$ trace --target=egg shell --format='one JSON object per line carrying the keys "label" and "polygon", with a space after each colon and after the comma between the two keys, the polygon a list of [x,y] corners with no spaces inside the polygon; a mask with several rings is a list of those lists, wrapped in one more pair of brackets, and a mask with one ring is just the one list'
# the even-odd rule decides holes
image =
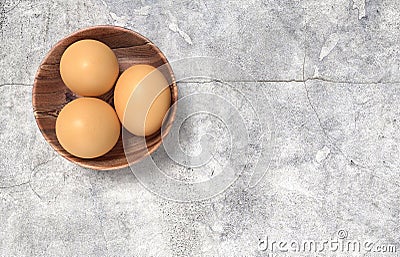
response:
{"label": "egg shell", "polygon": [[113,51],[105,44],[97,40],[85,39],[76,42],[70,45],[64,52],[60,61],[60,74],[65,85],[72,91],[82,96],[99,96],[109,91],[114,85],[119,73],[119,67],[117,59]]}
{"label": "egg shell", "polygon": [[168,82],[162,73],[157,69],[149,65],[134,65],[123,72],[117,81],[114,92],[114,103],[117,114],[124,127],[130,132],[138,136],[148,136],[155,133],[161,128],[163,120],[169,110],[171,103],[171,93]]}
{"label": "egg shell", "polygon": [[104,155],[114,147],[117,142],[120,135],[120,123],[114,109],[108,104],[100,99],[87,97],[88,98],[79,98],[67,104],[60,112],[56,121],[56,135],[59,142],[66,151],[75,156],[82,158],[95,158]]}

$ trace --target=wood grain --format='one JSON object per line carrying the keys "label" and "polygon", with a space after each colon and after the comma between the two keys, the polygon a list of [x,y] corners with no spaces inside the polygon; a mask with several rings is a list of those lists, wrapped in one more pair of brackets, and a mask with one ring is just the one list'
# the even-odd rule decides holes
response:
{"label": "wood grain", "polygon": [[[40,130],[47,141],[58,153],[67,159],[84,167],[99,170],[111,170],[123,168],[128,166],[128,162],[125,154],[129,155],[130,164],[138,161],[155,151],[169,131],[175,116],[178,91],[174,78],[173,72],[166,58],[162,53],[153,43],[143,36],[133,31],[121,27],[111,26],[97,26],[84,29],[72,34],[58,42],[50,51],[44,59],[37,72],[34,83],[32,95],[33,110],[36,121]],[[71,101],[80,97],[69,90],[62,81],[59,70],[59,65],[61,57],[66,48],[73,43],[83,39],[93,39],[98,40],[108,45],[115,53],[119,62],[120,74],[134,64],[148,64],[159,68],[169,82],[171,91],[171,108],[166,120],[163,125],[163,129],[156,133],[146,138],[147,149],[142,143],[144,138],[135,136],[126,131],[123,132],[124,136],[125,152],[121,136],[113,149],[103,156],[93,159],[83,159],[73,156],[64,150],[57,140],[55,129],[55,124],[59,113],[64,106]],[[99,97],[113,106],[113,90]]]}

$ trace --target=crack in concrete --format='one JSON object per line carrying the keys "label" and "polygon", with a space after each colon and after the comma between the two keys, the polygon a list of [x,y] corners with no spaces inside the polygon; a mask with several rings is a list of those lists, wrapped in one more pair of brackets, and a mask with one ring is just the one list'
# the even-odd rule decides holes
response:
{"label": "crack in concrete", "polygon": [[[237,79],[232,80],[226,79],[228,80],[218,79],[198,79],[200,80],[192,79],[188,79],[178,80],[177,83],[188,83],[186,84],[195,83],[201,84],[204,83],[210,83],[214,82],[227,83],[305,83],[311,81],[319,81],[328,83],[345,84],[368,85],[380,85],[387,84],[400,85],[400,81],[355,81],[337,80],[321,77],[311,77],[305,79],[303,73],[303,79],[261,79],[249,80],[243,79],[245,80]],[[0,87],[11,86],[15,86],[32,87],[33,84],[10,82],[12,83],[6,83],[0,84]],[[148,42],[142,45],[150,44]],[[131,46],[134,47],[136,46]]]}
{"label": "crack in concrete", "polygon": [[33,84],[19,83],[3,83],[5,84],[0,84],[0,87],[11,86],[20,86],[29,87],[33,86]]}
{"label": "crack in concrete", "polygon": [[42,196],[36,191],[32,184],[32,178],[36,173],[37,168],[38,168],[45,165],[50,162],[57,158],[57,156],[55,156],[52,158],[47,160],[40,163],[34,167],[33,168],[31,172],[29,181],[26,183],[28,183],[30,188],[35,195],[41,200],[43,200]]}
{"label": "crack in concrete", "polygon": [[306,94],[309,104],[313,110],[317,118],[320,127],[324,135],[328,140],[331,146],[337,150],[351,165],[353,165],[359,169],[362,169],[367,170],[370,175],[388,183],[399,188],[400,188],[400,184],[397,183],[383,178],[382,177],[377,175],[375,170],[369,167],[356,162],[342,151],[342,149],[335,144],[328,134],[323,126],[319,115],[314,105],[312,104],[306,84],[307,83],[304,83],[305,91],[306,89]]}
{"label": "crack in concrete", "polygon": [[322,122],[320,116],[311,100],[307,86],[307,79],[305,79],[305,69],[306,51],[306,47],[304,50],[304,56],[302,68],[302,74],[303,78],[302,82],[303,82],[306,93],[306,96],[308,103],[316,116],[319,126],[325,136],[332,147],[338,151],[349,163],[360,169],[362,169],[367,170],[370,175],[397,187],[400,187],[400,185],[395,182],[390,181],[383,178],[377,175],[373,169],[364,165],[357,163],[351,158],[343,152],[341,148],[337,146],[328,134],[325,128],[323,127]]}
{"label": "crack in concrete", "polygon": [[42,198],[36,191],[33,187],[31,181],[32,183],[32,178],[35,173],[35,172],[37,168],[46,164],[54,160],[54,159],[58,157],[56,156],[52,158],[41,163],[40,163],[33,168],[31,172],[31,174],[29,180],[21,183],[8,186],[0,186],[0,189],[8,189],[22,186],[27,185],[28,185],[35,195],[41,200],[42,200]]}
{"label": "crack in concrete", "polygon": [[19,4],[20,4],[22,0],[19,0],[17,3],[8,10],[5,11],[5,14],[12,12],[15,8],[17,8]]}
{"label": "crack in concrete", "polygon": [[0,186],[0,189],[6,189],[22,186],[30,183],[30,181],[26,181],[21,183],[8,186]]}
{"label": "crack in concrete", "polygon": [[338,80],[334,80],[326,78],[320,77],[313,77],[305,79],[280,79],[282,80],[276,79],[272,79],[250,80],[232,80],[210,79],[206,79],[200,80],[190,79],[180,80],[176,83],[200,83],[198,84],[205,83],[220,82],[233,83],[303,83],[311,81],[320,81],[329,83],[346,84],[369,85],[392,84],[400,84],[400,81],[376,81],[366,82],[354,81]]}

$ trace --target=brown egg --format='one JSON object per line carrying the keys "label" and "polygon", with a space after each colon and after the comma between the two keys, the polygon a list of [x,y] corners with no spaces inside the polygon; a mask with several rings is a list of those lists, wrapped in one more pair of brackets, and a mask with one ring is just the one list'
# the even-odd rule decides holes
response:
{"label": "brown egg", "polygon": [[164,117],[170,108],[171,100],[171,95],[169,85],[167,81],[161,72],[152,66],[146,65],[134,65],[122,73],[117,82],[114,93],[114,101],[116,112],[124,127],[130,132],[138,136],[148,136],[158,131],[161,127]]}
{"label": "brown egg", "polygon": [[113,86],[118,76],[119,71],[119,67],[117,59],[113,51],[105,44],[99,41],[88,39],[90,40],[81,40],[74,43],[67,48],[61,57],[60,66],[60,73],[63,81],[70,90],[82,96],[99,96],[109,91]]}
{"label": "brown egg", "polygon": [[120,133],[120,124],[117,116],[113,108],[105,102],[96,98],[91,98],[79,98],[67,104],[60,112],[56,121],[56,135],[59,142],[66,151],[75,156],[83,158],[95,158],[103,155],[112,149],[118,140]]}

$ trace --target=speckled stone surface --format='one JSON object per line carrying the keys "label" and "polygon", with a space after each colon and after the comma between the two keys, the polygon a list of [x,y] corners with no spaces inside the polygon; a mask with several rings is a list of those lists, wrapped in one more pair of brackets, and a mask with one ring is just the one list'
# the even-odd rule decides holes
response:
{"label": "speckled stone surface", "polygon": [[[301,0],[224,1],[92,0],[88,1],[0,0],[0,7],[0,238],[0,256],[295,256],[400,256],[400,6],[397,0],[368,1],[362,0]],[[58,156],[45,141],[35,123],[31,105],[31,91],[36,70],[45,54],[59,40],[77,29],[100,24],[120,25],[135,30],[152,40],[171,61],[197,56],[207,56],[233,62],[250,74],[248,78],[237,72],[223,72],[222,79],[229,81],[229,88],[238,91],[250,99],[263,126],[268,126],[268,115],[273,115],[275,123],[275,153],[268,166],[264,167],[265,175],[256,186],[249,188],[248,181],[252,163],[244,166],[243,172],[235,182],[223,192],[207,200],[184,203],[168,200],[147,190],[129,169],[99,172],[79,167]],[[279,240],[285,242],[311,240],[317,241],[334,240],[338,238],[360,242],[373,242],[375,246],[393,246],[396,252],[352,252],[327,249],[323,251],[283,252],[262,248],[260,242]],[[234,96],[231,89],[224,91],[220,81],[195,80],[178,83],[181,97],[199,90],[229,98]],[[185,125],[180,139],[185,150],[195,152],[198,145],[193,139],[213,128],[214,123],[200,117]],[[194,181],[212,179],[214,175],[210,169],[195,170],[166,164],[163,169],[169,175]],[[227,152],[219,147],[214,160],[223,160]],[[252,142],[251,151],[257,152],[257,142]],[[239,101],[238,106],[246,106]]]}

